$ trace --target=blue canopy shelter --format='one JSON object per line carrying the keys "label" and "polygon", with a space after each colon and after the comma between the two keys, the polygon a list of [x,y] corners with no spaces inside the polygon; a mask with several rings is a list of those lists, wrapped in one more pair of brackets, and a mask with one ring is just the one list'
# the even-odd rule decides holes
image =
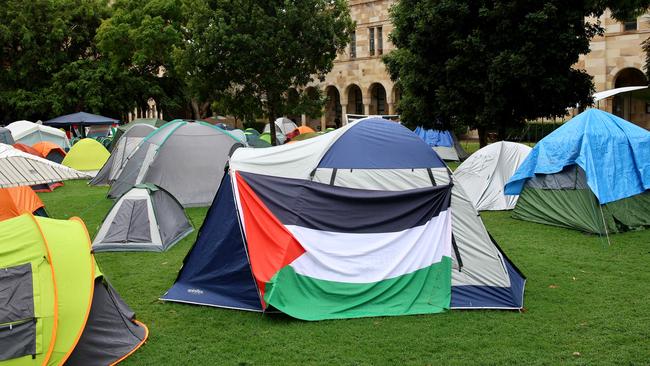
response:
{"label": "blue canopy shelter", "polygon": [[61,116],[45,121],[44,124],[53,127],[70,129],[72,125],[80,126],[82,137],[85,137],[85,131],[84,127],[93,126],[111,125],[119,122],[119,120],[99,115],[92,114],[84,112],[70,114]]}

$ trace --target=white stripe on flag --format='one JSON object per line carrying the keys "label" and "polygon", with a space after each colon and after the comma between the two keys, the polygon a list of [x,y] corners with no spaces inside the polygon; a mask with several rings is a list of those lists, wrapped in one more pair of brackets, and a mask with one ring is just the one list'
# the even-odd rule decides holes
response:
{"label": "white stripe on flag", "polygon": [[401,276],[430,266],[441,261],[443,256],[451,257],[452,248],[451,241],[451,207],[422,226],[411,228],[400,232],[384,233],[369,233],[357,234],[322,231],[291,225],[286,226],[307,252],[290,264],[298,274],[322,280],[350,283],[371,283]]}

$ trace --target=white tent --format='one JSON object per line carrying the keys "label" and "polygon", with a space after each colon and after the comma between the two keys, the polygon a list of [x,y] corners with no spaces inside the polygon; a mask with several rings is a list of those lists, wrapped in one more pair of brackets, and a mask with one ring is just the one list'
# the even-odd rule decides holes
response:
{"label": "white tent", "polygon": [[[295,130],[298,128],[294,122],[289,119],[285,117],[282,117],[275,120],[276,130],[276,138],[279,144],[283,144],[287,139],[287,135],[291,134]],[[270,133],[270,124],[267,123],[264,128],[263,133]]]}
{"label": "white tent", "polygon": [[16,143],[20,143],[31,146],[38,142],[45,141],[53,142],[64,149],[69,149],[71,146],[66,134],[62,131],[58,129],[40,124],[24,120],[23,120],[10,123],[6,128],[10,130]]}
{"label": "white tent", "polygon": [[508,180],[515,172],[519,166],[526,158],[531,150],[528,146],[518,143],[501,141],[489,145],[475,152],[457,168],[453,174],[457,182],[461,184],[463,188],[478,210],[507,210],[514,209],[518,196],[509,196],[503,194],[504,186]]}
{"label": "white tent", "polygon": [[0,144],[0,188],[5,188],[29,185],[46,184],[58,182],[63,180],[80,179],[87,179],[91,176],[76,170],[21,151],[5,144]]}
{"label": "white tent", "polygon": [[186,216],[182,206],[171,194],[151,184],[137,185],[131,189],[117,201],[106,217],[93,243],[94,252],[107,251],[165,251],[192,232],[193,228]]}

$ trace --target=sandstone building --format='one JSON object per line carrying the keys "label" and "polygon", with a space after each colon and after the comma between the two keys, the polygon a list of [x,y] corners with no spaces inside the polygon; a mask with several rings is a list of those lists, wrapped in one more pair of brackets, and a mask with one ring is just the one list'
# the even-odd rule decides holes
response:
{"label": "sandstone building", "polygon": [[[380,58],[394,47],[387,38],[392,29],[388,11],[394,0],[348,0],[351,14],[357,25],[351,44],[334,62],[334,67],[323,82],[306,88],[319,88],[328,98],[323,117],[316,119],[311,119],[306,116],[289,116],[293,119],[318,129],[342,124],[345,113],[358,114],[395,114],[395,103],[399,100],[399,91],[390,79]],[[648,84],[643,72],[645,57],[641,44],[650,34],[650,15],[645,15],[624,23],[613,20],[608,11],[599,20],[605,29],[605,34],[591,40],[591,53],[581,57],[576,67],[584,69],[594,77],[596,91],[603,91],[617,87]],[[646,128],[650,128],[650,92],[647,99],[645,92],[635,92],[609,98],[598,103],[598,107],[632,121]]]}

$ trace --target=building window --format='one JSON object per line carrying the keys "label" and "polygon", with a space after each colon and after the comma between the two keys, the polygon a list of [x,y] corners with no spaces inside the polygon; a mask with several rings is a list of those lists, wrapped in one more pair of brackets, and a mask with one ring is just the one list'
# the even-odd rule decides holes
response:
{"label": "building window", "polygon": [[382,55],[383,53],[383,32],[382,27],[377,27],[377,49],[377,53],[378,55]]}
{"label": "building window", "polygon": [[628,20],[623,23],[624,27],[624,31],[636,31],[637,29],[637,20],[635,19],[630,19],[632,20]]}
{"label": "building window", "polygon": [[371,56],[375,55],[375,29],[371,27],[370,29],[369,27],[369,55]]}
{"label": "building window", "polygon": [[356,31],[353,31],[351,34],[350,53],[350,58],[354,59],[355,57],[356,59]]}

